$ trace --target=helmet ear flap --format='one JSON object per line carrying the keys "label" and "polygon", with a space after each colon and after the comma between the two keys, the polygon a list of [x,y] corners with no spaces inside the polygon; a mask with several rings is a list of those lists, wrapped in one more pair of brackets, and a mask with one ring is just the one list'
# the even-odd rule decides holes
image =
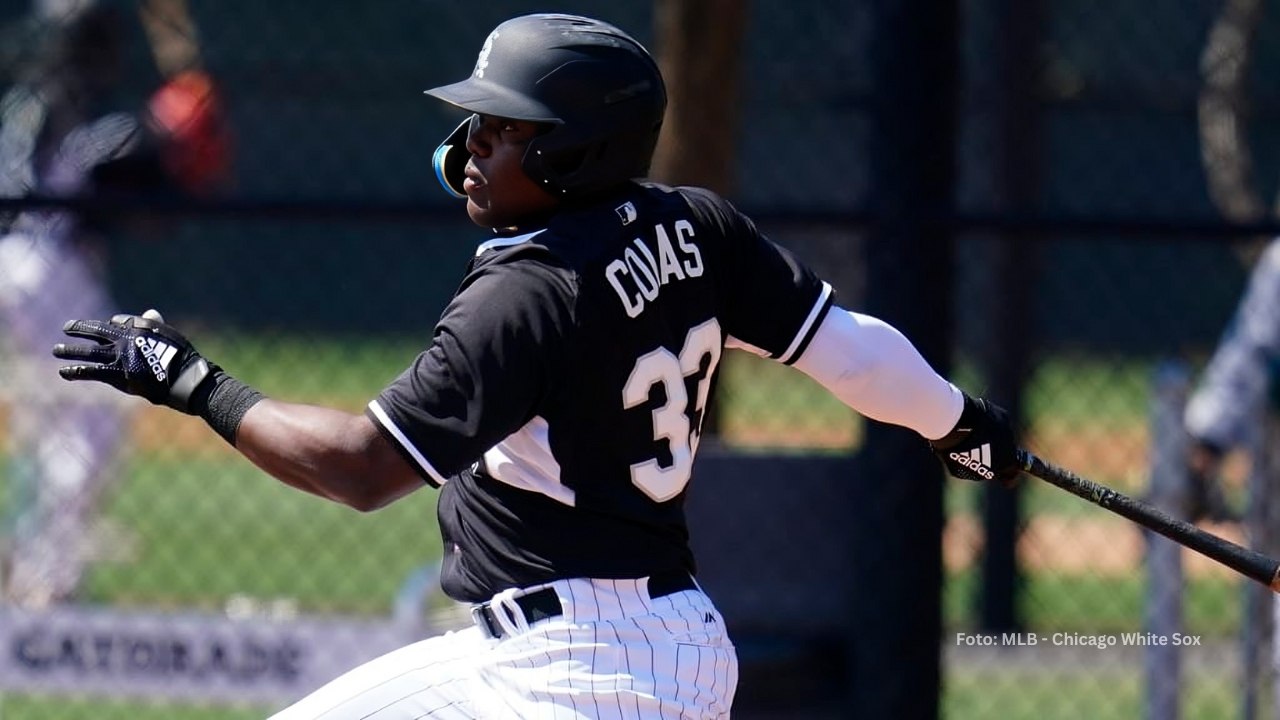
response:
{"label": "helmet ear flap", "polygon": [[432,162],[437,178],[448,193],[457,198],[466,198],[463,184],[465,177],[465,167],[471,156],[470,152],[466,149],[466,142],[472,126],[478,119],[478,115],[473,115],[461,123],[441,144],[434,153]]}

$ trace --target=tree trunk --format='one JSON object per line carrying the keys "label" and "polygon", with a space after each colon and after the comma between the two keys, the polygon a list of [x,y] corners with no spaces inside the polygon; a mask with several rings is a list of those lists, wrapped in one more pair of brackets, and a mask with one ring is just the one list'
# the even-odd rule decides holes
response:
{"label": "tree trunk", "polygon": [[667,86],[668,106],[662,135],[655,153],[651,176],[660,183],[704,186],[726,196],[733,195],[734,185],[743,35],[745,29],[748,3],[744,0],[655,0],[656,52]]}

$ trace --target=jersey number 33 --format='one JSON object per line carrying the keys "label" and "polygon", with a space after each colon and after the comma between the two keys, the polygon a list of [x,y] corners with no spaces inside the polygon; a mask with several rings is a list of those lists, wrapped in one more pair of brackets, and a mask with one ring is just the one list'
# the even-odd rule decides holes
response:
{"label": "jersey number 33", "polygon": [[[669,444],[672,461],[668,467],[662,467],[656,457],[630,465],[632,483],[656,502],[665,502],[680,494],[689,481],[700,435],[700,427],[692,427],[691,416],[701,419],[707,403],[710,385],[721,355],[722,345],[721,329],[717,320],[712,318],[690,329],[678,355],[661,346],[638,357],[623,388],[623,405],[627,410],[647,403],[654,385],[660,385],[665,389],[666,401],[651,412],[654,443],[664,441]],[[685,379],[697,376],[696,394],[691,414]]]}

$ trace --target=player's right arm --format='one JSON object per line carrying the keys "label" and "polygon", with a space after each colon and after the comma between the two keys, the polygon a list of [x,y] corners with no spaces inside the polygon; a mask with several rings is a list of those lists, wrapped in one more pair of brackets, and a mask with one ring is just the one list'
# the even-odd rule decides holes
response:
{"label": "player's right arm", "polygon": [[239,452],[261,469],[282,482],[298,489],[365,511],[381,508],[424,486],[424,481],[367,417],[319,406],[291,403],[264,398],[246,411],[236,432],[234,445]]}
{"label": "player's right arm", "polygon": [[272,400],[235,379],[204,359],[185,337],[152,310],[142,316],[118,315],[109,322],[82,320],[68,322],[63,332],[88,343],[55,345],[53,355],[77,363],[59,369],[65,380],[97,380],[117,389],[204,419],[210,426],[260,468],[288,485],[363,511],[377,509],[425,485],[419,475],[367,417],[321,407]]}

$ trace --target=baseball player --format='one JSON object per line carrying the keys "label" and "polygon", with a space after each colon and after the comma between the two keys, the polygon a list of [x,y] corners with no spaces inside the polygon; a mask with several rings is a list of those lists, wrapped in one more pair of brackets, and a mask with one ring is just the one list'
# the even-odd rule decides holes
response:
{"label": "baseball player", "polygon": [[1200,385],[1189,399],[1185,413],[1185,425],[1192,440],[1189,459],[1193,488],[1188,516],[1194,519],[1205,517],[1216,520],[1231,519],[1238,515],[1227,506],[1216,478],[1224,453],[1249,441],[1259,415],[1269,402],[1276,408],[1280,384],[1274,381],[1280,374],[1280,238],[1271,242],[1256,262],[1234,316],[1209,362]]}
{"label": "baseball player", "polygon": [[474,626],[410,645],[348,672],[276,716],[277,720],[360,718],[727,718],[739,667],[720,612],[698,585],[682,508],[706,410],[724,350],[738,347],[796,367],[868,417],[913,428],[929,441],[955,476],[1009,480],[1017,476],[1014,434],[1003,410],[966,395],[932,370],[906,338],[881,320],[839,308],[829,286],[723,199],[704,189],[643,182],[666,108],[663,80],[647,50],[618,28],[583,16],[529,15],[503,22],[486,38],[470,78],[427,92],[468,114],[433,156],[438,177],[490,236],[478,245],[460,287],[437,323],[431,344],[359,415],[267,398],[200,355],[183,335],[156,316],[70,321],[64,331],[81,342],[55,346],[68,380],[96,380],[201,418],[259,467],[289,485],[364,510],[376,509],[427,485],[435,488],[444,550],[442,585],[448,596],[473,605]]}

